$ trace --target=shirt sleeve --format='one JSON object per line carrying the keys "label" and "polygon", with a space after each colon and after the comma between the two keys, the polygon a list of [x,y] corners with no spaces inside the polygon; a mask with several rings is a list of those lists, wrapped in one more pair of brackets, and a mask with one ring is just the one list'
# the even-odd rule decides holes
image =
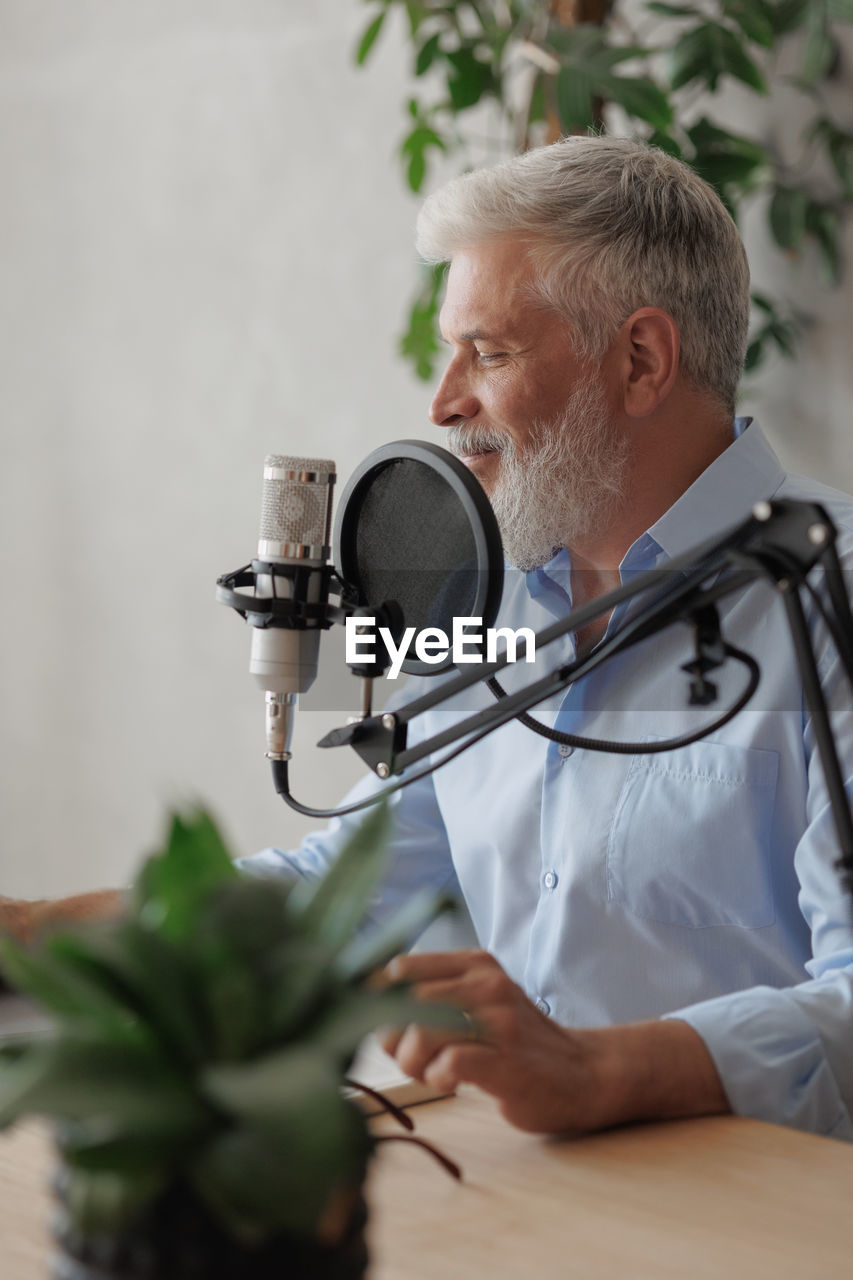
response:
{"label": "shirt sleeve", "polygon": [[[795,852],[795,866],[800,885],[799,906],[811,931],[812,957],[806,966],[810,979],[788,989],[756,987],[702,1002],[667,1015],[687,1021],[702,1037],[716,1065],[733,1112],[847,1140],[853,1139],[853,895],[837,866],[839,846],[810,718],[804,714],[803,746],[808,785],[806,827]],[[853,794],[853,699],[845,670],[830,646],[818,642],[821,681],[830,714],[849,799]]]}

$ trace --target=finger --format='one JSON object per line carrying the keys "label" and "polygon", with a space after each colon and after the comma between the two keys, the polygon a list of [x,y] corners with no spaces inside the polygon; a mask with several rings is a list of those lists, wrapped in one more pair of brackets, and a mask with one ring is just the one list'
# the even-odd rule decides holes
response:
{"label": "finger", "polygon": [[432,953],[418,953],[397,956],[390,961],[385,971],[391,982],[415,982],[439,979],[451,979],[461,977],[475,965],[486,964],[497,967],[497,962],[488,953],[477,950]]}
{"label": "finger", "polygon": [[401,1069],[408,1075],[417,1080],[423,1080],[429,1063],[448,1046],[448,1038],[446,1034],[411,1024],[404,1031],[396,1047],[394,1056]]}
{"label": "finger", "polygon": [[490,966],[478,966],[460,977],[449,979],[434,979],[419,981],[413,985],[413,994],[420,1000],[426,1003],[454,1004],[474,1013],[480,1007],[511,1002],[518,998],[519,989],[500,969]]}
{"label": "finger", "polygon": [[393,1027],[395,1028],[382,1028],[376,1031],[376,1035],[378,1042],[385,1053],[392,1057],[395,1056],[397,1047],[403,1035],[405,1028]]}
{"label": "finger", "polygon": [[443,1092],[454,1092],[461,1083],[471,1083],[496,1096],[501,1096],[503,1069],[500,1056],[493,1047],[480,1043],[455,1043],[446,1046],[432,1057],[423,1072],[423,1079],[425,1083]]}

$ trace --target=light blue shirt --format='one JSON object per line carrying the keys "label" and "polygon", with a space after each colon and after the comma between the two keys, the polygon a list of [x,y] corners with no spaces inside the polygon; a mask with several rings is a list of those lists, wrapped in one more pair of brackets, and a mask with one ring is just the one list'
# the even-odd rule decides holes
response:
{"label": "light blue shirt", "polygon": [[[715,1062],[734,1112],[838,1137],[853,1139],[853,905],[833,866],[839,851],[781,601],[771,587],[756,583],[719,603],[725,638],[758,658],[762,682],[750,705],[725,727],[689,747],[656,755],[613,755],[560,747],[512,721],[450,764],[394,796],[393,863],[377,912],[391,908],[424,884],[463,894],[481,946],[492,953],[542,1010],[566,1026],[598,1026],[670,1015],[686,1020],[702,1036]],[[593,737],[634,741],[674,737],[715,719],[743,686],[746,673],[733,662],[714,674],[721,700],[707,708],[687,707],[687,678],[679,667],[693,656],[692,632],[681,625],[646,641],[536,708],[533,714],[556,728]],[[823,502],[830,511],[849,561],[853,543],[853,499],[806,479],[786,475],[758,426],[739,419],[734,442],[628,551],[620,567],[622,578],[656,567],[743,519],[760,498],[787,497]],[[540,571],[509,574],[498,624],[539,630],[571,609],[570,562],[564,550]],[[251,872],[318,875],[335,856],[357,815],[307,838],[299,852],[267,850],[242,864]],[[853,774],[853,699],[831,643],[812,625],[846,777]],[[569,637],[539,651],[535,668],[519,662],[505,672],[504,687],[516,688],[575,653]],[[486,690],[424,716],[410,740],[436,732],[464,712],[492,701]],[[350,794],[366,794],[382,786],[371,775]],[[613,612],[607,634],[621,625],[630,604]]]}

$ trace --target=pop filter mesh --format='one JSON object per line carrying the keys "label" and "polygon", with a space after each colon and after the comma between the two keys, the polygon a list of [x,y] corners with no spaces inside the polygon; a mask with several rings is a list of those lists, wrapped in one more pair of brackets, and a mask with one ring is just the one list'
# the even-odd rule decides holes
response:
{"label": "pop filter mesh", "polygon": [[478,595],[479,574],[476,543],[468,512],[446,479],[431,466],[413,459],[395,459],[371,473],[359,506],[354,538],[356,580],[364,602],[375,608],[390,600],[400,604],[406,626],[413,626],[419,631],[428,626],[441,628],[449,637],[452,633],[454,617],[472,616]]}

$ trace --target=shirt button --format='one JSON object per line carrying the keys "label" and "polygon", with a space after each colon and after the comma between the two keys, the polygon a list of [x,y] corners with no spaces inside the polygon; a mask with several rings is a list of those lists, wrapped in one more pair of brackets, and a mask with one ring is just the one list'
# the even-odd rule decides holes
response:
{"label": "shirt button", "polygon": [[558,881],[558,876],[556,872],[550,869],[543,877],[543,883],[547,889],[552,890],[556,888]]}
{"label": "shirt button", "polygon": [[550,1005],[545,999],[540,997],[535,1001],[535,1007],[545,1015],[550,1015]]}
{"label": "shirt button", "polygon": [[573,753],[574,747],[568,744],[561,744],[558,745],[558,754],[564,759],[569,758]]}

